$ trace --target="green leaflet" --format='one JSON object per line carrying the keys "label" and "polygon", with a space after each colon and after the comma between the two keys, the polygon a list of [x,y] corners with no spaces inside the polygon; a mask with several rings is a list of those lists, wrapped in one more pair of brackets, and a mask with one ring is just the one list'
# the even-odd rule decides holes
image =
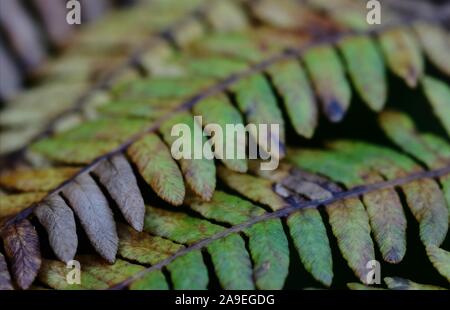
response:
{"label": "green leaflet", "polygon": [[259,216],[265,213],[264,209],[253,204],[236,196],[227,194],[221,191],[216,191],[213,196],[211,201],[205,202],[197,198],[192,198],[188,203],[191,209],[201,214],[203,217],[221,222],[228,223],[232,225],[237,225],[257,216]]}
{"label": "green leaflet", "polygon": [[351,268],[359,278],[361,282],[366,283],[366,279],[367,271],[366,264],[370,261],[375,259],[374,247],[370,235],[370,230],[369,219],[362,203],[357,199],[348,199],[341,202],[337,202],[333,204],[326,206],[326,209],[333,232],[338,241],[338,245],[344,258],[345,258]]}
{"label": "green leaflet", "polygon": [[[138,262],[142,264],[155,264],[169,257],[185,247],[184,246],[163,238],[145,233],[139,233],[125,225],[118,226],[119,240],[119,255],[127,259]],[[175,288],[189,288],[189,285],[193,285],[192,289],[206,287],[207,281],[207,272],[205,277],[205,267],[203,263],[201,255],[194,254],[174,261],[171,266],[170,269]],[[130,287],[132,289],[151,289],[161,287],[165,289],[167,286],[165,279],[161,271],[147,273],[140,279],[134,282]],[[184,264],[184,268],[191,273],[187,275],[185,280],[183,280],[182,271],[180,264]],[[198,275],[200,277],[198,281],[194,278]]]}
{"label": "green leaflet", "polygon": [[168,211],[147,206],[144,226],[144,230],[152,234],[170,239],[178,243],[187,244],[192,244],[198,241],[211,236],[223,230],[223,227],[211,223],[205,220],[202,220],[192,217],[180,212],[176,212]]}
{"label": "green leaflet", "polygon": [[174,289],[179,290],[200,290],[207,289],[208,281],[208,272],[206,266],[203,261],[202,255],[200,251],[193,251],[182,256],[176,259],[171,263],[167,267],[170,273]]}
{"label": "green leaflet", "polygon": [[307,138],[311,138],[313,136],[318,120],[318,113],[315,98],[311,86],[303,69],[299,63],[295,61],[287,61],[274,64],[268,70],[269,73],[274,84],[278,91],[284,99],[284,104],[291,122],[297,133]]}
{"label": "green leaflet", "polygon": [[[254,271],[254,277],[256,282],[256,286],[261,289],[281,289],[283,285],[288,272],[289,260],[289,252],[287,240],[280,221],[278,220],[271,220],[266,222],[256,224],[245,231],[249,239],[250,252],[255,264]],[[264,210],[255,206],[248,202],[237,197],[226,194],[217,190],[210,202],[194,201],[190,204],[191,208],[203,215],[204,217],[218,221],[236,225],[248,220],[255,216],[263,214]]]}
{"label": "green leaflet", "polygon": [[434,165],[437,161],[436,155],[429,149],[427,145],[420,140],[413,121],[405,114],[401,112],[390,111],[386,111],[379,115],[379,124],[389,138],[396,144],[406,151],[425,163],[430,166]]}
{"label": "green leaflet", "polygon": [[208,10],[207,18],[214,30],[222,32],[228,32],[242,30],[248,27],[248,23],[247,17],[241,7],[239,3],[219,1],[210,3],[213,7]]}
{"label": "green leaflet", "polygon": [[56,136],[57,139],[72,141],[84,140],[95,141],[116,141],[121,143],[123,142],[133,135],[143,130],[147,124],[147,122],[143,120],[121,118],[109,119],[101,119],[85,122],[72,129],[61,133]]}
{"label": "green leaflet", "polygon": [[0,176],[0,185],[17,190],[27,192],[49,191],[55,188],[77,172],[77,168],[64,167],[59,168],[52,168],[30,169],[25,169],[12,171],[5,173]]}
{"label": "green leaflet", "polygon": [[345,60],[349,74],[354,85],[359,94],[373,111],[381,111],[385,104],[387,95],[387,89],[386,74],[383,59],[374,43],[370,38],[363,36],[345,38],[339,42],[339,46]]}
{"label": "green leaflet", "polygon": [[182,175],[168,148],[160,139],[156,134],[151,133],[146,135],[131,145],[127,151],[131,159],[136,165],[140,173],[144,179],[161,198],[174,205],[182,205],[185,194],[185,188]]}
{"label": "green leaflet", "polygon": [[408,204],[413,214],[420,224],[420,235],[422,242],[426,245],[434,245],[439,246],[444,240],[447,234],[448,228],[448,210],[445,199],[437,183],[431,179],[425,179],[403,185],[402,188],[405,193]]}
{"label": "green leaflet", "polygon": [[373,287],[364,285],[360,283],[347,283],[347,287],[351,290],[384,290],[381,288]]}
{"label": "green leaflet", "polygon": [[[194,192],[205,200],[209,200],[214,192],[216,183],[215,172],[215,166],[214,161],[203,156],[203,144],[207,145],[209,153],[211,150],[202,133],[202,129],[195,121],[192,115],[188,113],[179,113],[163,123],[160,128],[164,141],[171,146],[171,152],[174,148],[179,152],[181,146],[175,147],[173,145],[178,139],[190,139],[185,142],[190,146],[190,150],[186,151],[182,148],[183,153],[187,153],[191,159],[188,159],[181,154],[180,158],[178,161],[187,183]],[[174,125],[182,126],[182,131],[178,132],[178,136],[172,136],[172,130]],[[196,148],[199,152],[200,157],[195,153]],[[199,138],[196,138],[196,133],[198,133]]]}
{"label": "green leaflet", "polygon": [[433,265],[443,277],[445,277],[450,283],[450,252],[446,251],[435,246],[428,246],[426,249],[428,257],[429,257]]}
{"label": "green leaflet", "polygon": [[272,219],[253,225],[245,231],[249,238],[249,247],[252,258],[255,264],[254,269],[254,275],[256,286],[260,289],[282,289],[288,273],[289,259],[289,252],[288,243],[280,220],[276,219]]}
{"label": "green leaflet", "polygon": [[105,283],[110,287],[121,282],[122,281],[143,270],[144,267],[137,265],[129,263],[125,261],[119,259],[112,265],[96,257],[88,256],[81,256],[76,260],[79,260],[82,269],[82,273],[86,272],[93,275],[95,278],[100,280]]}
{"label": "green leaflet", "polygon": [[163,106],[157,106],[157,105],[145,102],[127,102],[125,101],[113,102],[100,106],[98,110],[100,114],[111,117],[121,117],[138,118],[142,118],[148,120],[155,120],[160,118],[164,116],[168,113],[170,113],[170,109],[175,107],[175,103],[179,104],[180,103],[174,100],[170,101],[167,100],[163,102],[167,105]]}
{"label": "green leaflet", "polygon": [[[268,126],[269,131],[267,139],[261,136],[261,130],[252,127],[249,131],[251,137],[257,141],[264,151],[269,153],[272,149],[272,145],[279,144],[280,153],[280,157],[284,156],[285,133],[284,122],[282,115],[270,85],[263,75],[256,74],[249,77],[242,79],[232,86],[232,91],[235,93],[238,107],[245,116],[246,122],[254,125],[259,126],[264,124]],[[271,125],[279,124],[279,135],[271,131]]]}
{"label": "green leaflet", "polygon": [[206,57],[190,59],[186,59],[186,66],[189,73],[195,76],[211,77],[217,79],[224,79],[232,74],[237,73],[243,71],[248,68],[248,64],[246,62],[236,59],[217,56],[213,57]]}
{"label": "green leaflet", "polygon": [[263,59],[264,55],[257,47],[255,43],[249,38],[248,34],[236,33],[217,33],[206,37],[202,40],[196,43],[193,50],[205,53],[217,54],[233,58],[241,59],[245,61],[250,61],[255,62]]}
{"label": "green leaflet", "polygon": [[126,225],[120,224],[118,226],[119,242],[119,248],[118,252],[120,256],[126,259],[138,262],[142,264],[156,264],[162,260],[167,258],[183,248],[184,246],[163,238],[145,233],[138,233],[130,227]]}
{"label": "green leaflet", "polygon": [[422,284],[414,282],[413,281],[397,277],[385,277],[384,280],[389,289],[394,290],[444,290],[444,288],[442,288],[432,285]]}
{"label": "green leaflet", "polygon": [[388,65],[391,71],[396,75],[405,80],[408,86],[412,88],[416,87],[424,72],[424,63],[419,44],[414,36],[409,29],[398,28],[396,29],[390,30],[383,32],[379,35],[379,40]]}
{"label": "green leaflet", "polygon": [[344,117],[349,107],[351,98],[351,89],[345,75],[345,70],[337,54],[333,48],[328,46],[322,46],[309,49],[303,56],[303,58],[315,88],[317,94],[321,101],[324,113],[331,122],[340,122]]}
{"label": "green leaflet", "polygon": [[1,252],[0,254],[0,290],[4,291],[9,290],[14,290],[13,285],[11,279],[11,278],[5,258]]}
{"label": "green leaflet", "polygon": [[230,171],[219,166],[218,171],[218,176],[225,184],[237,192],[255,202],[260,203],[269,207],[273,210],[279,209],[286,205],[283,199],[272,190],[272,181],[255,177],[247,174],[243,174]]}
{"label": "green leaflet", "polygon": [[428,99],[432,106],[434,113],[441,123],[445,129],[448,135],[450,136],[450,88],[445,82],[435,79],[431,77],[426,77],[422,80],[424,91]]}
{"label": "green leaflet", "polygon": [[[421,134],[421,140],[426,143],[428,147],[438,154],[439,156],[445,160],[450,160],[450,145],[444,140],[434,135],[430,134]],[[450,217],[450,175],[445,175],[440,178],[440,182],[445,195],[449,212]]]}
{"label": "green leaflet", "polygon": [[37,202],[44,198],[48,194],[44,192],[31,192],[29,193],[25,193],[6,195],[0,195],[0,219],[9,216],[13,215],[28,207],[33,203]]}
{"label": "green leaflet", "polygon": [[154,271],[146,273],[142,278],[138,280],[133,282],[130,286],[130,290],[168,290],[169,286],[164,275],[161,271],[157,270],[158,271]]}
{"label": "green leaflet", "polygon": [[[223,134],[219,139],[219,141],[213,143],[215,149],[216,159],[219,155],[223,156],[220,158],[227,168],[240,172],[247,172],[247,163],[245,158],[241,159],[238,158],[236,153],[239,146],[243,147],[245,153],[246,141],[241,139],[234,134],[230,137],[227,136],[227,124],[234,125],[242,125],[243,129],[243,119],[239,112],[229,101],[224,95],[214,97],[206,98],[193,107],[193,113],[197,116],[202,116],[204,124],[218,124],[222,130]],[[214,133],[214,136],[218,135],[218,131],[213,128],[208,133]],[[223,144],[217,143],[223,139]],[[231,143],[227,142],[229,138]],[[226,145],[230,146],[227,149]],[[233,148],[229,149],[231,145]],[[228,156],[231,159],[227,159]]]}
{"label": "green leaflet", "polygon": [[[367,270],[366,267],[367,262],[375,258],[373,243],[370,234],[370,230],[369,219],[362,203],[356,198],[336,202],[326,207],[333,233],[336,237],[341,252],[351,268],[363,283],[365,283]],[[354,184],[359,181],[357,175],[347,170],[345,165],[339,164],[339,161],[333,160],[333,155],[324,152],[300,151],[301,152],[291,153],[289,160],[301,168],[326,175],[345,184]]]}
{"label": "green leaflet", "polygon": [[154,77],[150,79],[133,81],[118,86],[114,91],[118,96],[122,100],[144,101],[150,99],[174,99],[176,98],[180,100],[185,99],[190,96],[192,96],[201,90],[207,87],[210,83],[209,79],[194,77]]}
{"label": "green leaflet", "polygon": [[224,238],[219,239],[211,243],[207,248],[208,252],[210,253],[214,268],[223,289],[238,290],[250,290],[254,289],[252,267],[251,261],[245,247],[245,242],[240,236],[235,234]]}
{"label": "green leaflet", "polygon": [[333,264],[331,251],[325,227],[321,217],[319,211],[311,208],[299,211],[290,215],[287,219],[287,223],[296,248],[300,255],[301,260],[307,271],[310,271],[314,278],[326,286],[330,286],[333,278]]}
{"label": "green leaflet", "polygon": [[178,47],[184,47],[190,43],[197,40],[203,35],[204,31],[202,23],[196,19],[188,19],[183,22],[183,27],[175,27],[171,33],[175,42]]}
{"label": "green leaflet", "polygon": [[[251,277],[251,263],[246,250],[243,240],[237,234],[224,239],[215,241],[209,245],[207,249],[211,256],[216,273],[223,288],[232,289],[244,289],[252,286]],[[225,229],[220,226],[212,224],[205,220],[194,218],[182,213],[178,213],[152,208],[148,208],[145,224],[145,230],[154,234],[185,244],[191,244],[211,236]],[[198,252],[194,252],[177,259],[178,263],[173,262],[167,267],[172,273],[179,269],[179,281],[189,281],[189,279],[184,280],[185,274],[185,260],[190,259],[188,255]],[[193,278],[196,273],[202,273],[198,266],[193,266],[191,271]],[[189,285],[184,288],[192,288]],[[170,268],[172,264],[176,267]],[[206,285],[207,283],[207,273],[206,275]]]}
{"label": "green leaflet", "polygon": [[50,138],[44,139],[32,144],[31,150],[40,154],[51,160],[68,164],[88,164],[98,157],[103,155],[115,149],[120,144],[116,141],[68,141],[64,139],[56,138]]}
{"label": "green leaflet", "polygon": [[443,72],[448,75],[450,75],[450,64],[448,60],[448,51],[450,48],[450,41],[447,33],[438,27],[428,23],[419,22],[419,23],[414,24],[414,28],[421,42],[421,45],[427,56],[434,65]]}

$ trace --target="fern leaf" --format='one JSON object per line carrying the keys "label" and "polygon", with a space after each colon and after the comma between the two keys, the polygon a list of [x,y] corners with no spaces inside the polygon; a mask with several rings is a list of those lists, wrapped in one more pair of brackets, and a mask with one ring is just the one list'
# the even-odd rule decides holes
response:
{"label": "fern leaf", "polygon": [[6,255],[11,264],[11,271],[15,281],[19,288],[24,289],[29,288],[37,275],[41,264],[41,257],[38,234],[32,224],[26,219],[25,219],[20,222],[10,225],[7,229],[2,231],[1,237],[2,237]]}
{"label": "fern leaf", "polygon": [[329,120],[333,122],[338,122],[343,119],[350,105],[351,95],[351,90],[348,82],[345,76],[345,70],[335,50],[331,47],[321,46],[309,50],[302,56],[310,75],[317,94],[321,101],[322,105],[322,110]]}
{"label": "fern leaf", "polygon": [[137,184],[136,178],[128,162],[123,155],[116,155],[109,159],[106,159],[101,162],[98,167],[93,170],[93,173],[98,176],[100,183],[104,186],[119,208],[127,221],[132,227],[138,231],[142,231],[143,226],[145,209],[144,202]]}
{"label": "fern leaf", "polygon": [[[226,129],[227,125],[243,125],[243,121],[242,117],[235,107],[230,103],[226,97],[222,96],[218,96],[216,97],[212,97],[205,100],[194,106],[193,111],[194,115],[202,115],[204,124],[214,124],[219,126],[222,130],[223,134],[220,138],[224,140],[222,144],[219,140],[213,144],[216,155],[223,155],[221,159],[225,166],[230,169],[239,172],[247,172],[247,163],[245,159],[238,159],[236,149],[233,154],[227,154],[231,150],[225,146],[226,144],[232,142],[228,145],[235,145],[236,147],[245,146],[246,141],[234,136],[228,138]],[[219,134],[215,131],[213,131],[215,135]],[[227,157],[231,158],[233,159],[228,159]]]}
{"label": "fern leaf", "polygon": [[382,110],[386,102],[387,96],[387,89],[386,74],[383,59],[379,52],[375,43],[370,39],[363,36],[358,37],[352,37],[342,40],[339,44],[339,48],[342,53],[348,69],[349,74],[354,85],[359,94],[373,111],[378,111]]}
{"label": "fern leaf", "polygon": [[328,238],[326,232],[326,230],[319,212],[313,209],[305,209],[291,215],[287,219],[287,224],[297,250],[300,254],[301,260],[307,270],[310,271],[314,278],[326,286],[330,286],[333,278],[333,267],[332,256]]}
{"label": "fern leaf", "polygon": [[[367,24],[365,2],[345,0],[215,1],[194,0],[169,3],[155,0],[82,31],[77,42],[77,52],[70,51],[49,64],[49,77],[5,104],[0,116],[2,127],[0,152],[18,150],[0,158],[8,172],[0,174],[0,230],[5,246],[6,260],[0,253],[0,287],[40,289],[207,289],[219,284],[222,289],[280,289],[303,283],[292,266],[290,248],[299,253],[300,263],[316,282],[330,288],[377,289],[366,285],[367,262],[375,258],[374,240],[385,263],[398,263],[412,251],[406,251],[406,236],[409,249],[421,241],[426,247],[430,265],[448,280],[446,241],[448,231],[450,203],[448,96],[447,32],[441,23],[448,14],[431,6],[406,10],[394,0],[382,6],[383,27]],[[272,129],[268,139],[258,139],[260,153],[271,153],[274,142],[280,146],[280,167],[273,172],[259,169],[260,160],[222,158],[216,171],[214,156],[229,145],[215,143],[214,122],[223,130],[227,124],[250,126],[250,139],[237,140],[237,147],[245,148],[262,133],[255,125],[280,125],[280,137]],[[188,152],[191,158],[171,156],[179,140],[171,134],[174,124],[185,124],[191,133],[203,136]],[[53,254],[43,245],[42,257],[55,257],[65,262],[74,258],[82,263],[81,285],[68,284],[65,263],[41,258],[38,238],[48,237]],[[387,278],[389,289],[437,288],[402,279]],[[341,255],[362,284],[342,282],[339,260]],[[419,237],[407,230],[403,205],[409,208],[419,225]],[[386,68],[412,88],[420,85],[425,96],[415,96],[415,90],[394,87],[397,80],[387,79]],[[346,117],[353,95],[350,84],[373,113],[355,106]],[[193,147],[205,148],[210,156],[201,159]],[[319,104],[329,122],[319,123]],[[77,236],[77,222],[89,239]],[[33,227],[35,216],[47,233]],[[404,266],[414,281],[416,269]],[[412,98],[415,105],[404,105],[405,98]],[[400,111],[382,111],[386,104]],[[437,118],[429,118],[428,103]],[[328,238],[328,221],[335,238]],[[201,125],[211,139],[206,142]],[[331,253],[336,242],[340,251]],[[202,124],[192,116],[203,116]],[[434,67],[430,71],[425,55]],[[435,68],[445,74],[436,77]],[[123,213],[113,215],[116,206]],[[380,126],[386,136],[378,136]],[[16,283],[12,285],[9,270]]]}
{"label": "fern leaf", "polygon": [[76,253],[78,241],[74,216],[72,211],[65,202],[59,195],[55,194],[47,198],[34,209],[34,213],[40,222],[45,228],[48,234],[50,245],[57,257],[63,262],[67,262],[73,259]]}
{"label": "fern leaf", "polygon": [[118,238],[115,223],[112,212],[106,199],[100,189],[92,178],[89,175],[83,174],[77,177],[68,187],[63,190],[63,196],[67,199],[81,223],[90,241],[98,253],[109,262],[114,262],[118,246]]}
{"label": "fern leaf", "polygon": [[135,281],[134,283],[130,285],[130,290],[168,290],[169,286],[165,278],[164,274],[160,271],[155,271],[153,272],[147,273],[146,275],[139,280]]}
{"label": "fern leaf", "polygon": [[194,251],[178,258],[171,263],[167,267],[171,275],[171,279],[175,290],[180,290],[188,289],[199,290],[206,289],[208,284],[208,274],[207,269],[205,265],[200,251]]}
{"label": "fern leaf", "polygon": [[388,65],[392,72],[404,80],[408,86],[412,88],[416,87],[424,72],[424,65],[420,47],[416,39],[409,29],[402,29],[400,28],[387,31],[383,33],[379,36],[379,41]]}
{"label": "fern leaf", "polygon": [[208,246],[207,249],[211,256],[215,271],[223,289],[238,290],[248,290],[255,289],[255,286],[253,282],[253,274],[251,261],[249,255],[246,250],[244,240],[237,235],[232,235],[215,241]]}
{"label": "fern leaf", "polygon": [[32,146],[32,150],[42,155],[51,160],[68,164],[87,164],[96,158],[105,154],[115,149],[120,144],[116,141],[67,141],[66,139],[52,138],[44,139],[39,141]]}
{"label": "fern leaf", "polygon": [[196,159],[195,149],[203,150],[203,143],[207,143],[203,137],[201,141],[194,137],[196,131],[201,134],[202,130],[189,113],[181,113],[164,122],[161,126],[160,130],[166,143],[171,146],[173,145],[177,138],[171,135],[172,127],[177,124],[184,124],[190,129],[191,139],[190,159],[182,158],[178,161],[187,183],[192,191],[206,200],[210,199],[215,189],[216,182],[215,173],[215,166],[214,161],[203,157],[203,158]]}
{"label": "fern leaf", "polygon": [[123,258],[145,264],[155,264],[180,250],[183,246],[162,238],[145,233],[139,233],[122,224],[118,226],[118,233],[120,238],[119,247],[119,255]]}
{"label": "fern leaf", "polygon": [[29,192],[25,193],[6,195],[0,195],[0,219],[7,218],[5,217],[12,216],[18,213],[24,209],[28,207],[34,203],[39,201],[45,197],[48,194],[44,192]]}
{"label": "fern leaf", "polygon": [[10,172],[0,175],[0,184],[5,187],[19,191],[30,192],[44,192],[52,190],[76,173],[77,168],[66,167],[62,168],[54,168],[32,169],[23,169]]}
{"label": "fern leaf", "polygon": [[435,246],[428,246],[426,249],[428,257],[429,257],[433,265],[443,277],[445,277],[450,283],[450,252],[446,251]]}
{"label": "fern leaf", "polygon": [[448,39],[448,35],[440,28],[435,26],[428,23],[419,22],[414,24],[414,29],[420,39],[421,45],[424,51],[432,63],[445,74],[450,75],[450,67],[447,56],[445,51],[449,49],[450,44]]}
{"label": "fern leaf", "polygon": [[259,128],[254,131],[254,128],[250,130],[250,135],[254,140],[258,142],[265,152],[270,153],[272,145],[278,144],[280,152],[279,156],[283,158],[285,138],[285,134],[284,121],[282,115],[270,86],[264,76],[258,75],[253,76],[242,80],[233,86],[233,90],[235,93],[238,107],[245,116],[247,122],[257,126],[264,125],[279,124],[279,137],[272,132],[270,126],[267,139],[262,138]]}
{"label": "fern leaf", "polygon": [[298,134],[307,138],[312,138],[318,122],[318,113],[315,98],[306,74],[300,64],[294,61],[287,61],[285,62],[276,64],[270,67],[268,71],[273,82],[278,91],[284,99],[284,104],[292,124]]}
{"label": "fern leaf", "polygon": [[219,178],[231,188],[251,200],[267,206],[274,210],[278,209],[284,206],[285,204],[284,200],[272,190],[272,182],[261,178],[257,178],[250,175],[236,173],[219,167],[218,172]]}
{"label": "fern leaf", "polygon": [[1,252],[0,254],[0,290],[13,290],[13,287],[10,274],[9,273],[5,258]]}
{"label": "fern leaf", "polygon": [[396,290],[443,290],[445,289],[432,285],[422,284],[414,282],[410,280],[397,277],[385,277],[384,280],[389,289]]}
{"label": "fern leaf", "polygon": [[338,245],[342,254],[347,261],[350,267],[358,277],[362,283],[366,283],[366,279],[367,271],[366,266],[367,262],[375,259],[374,246],[370,234],[370,227],[368,217],[361,202],[357,199],[348,199],[341,203],[332,204],[326,207],[327,213],[329,217],[329,221],[334,234],[338,241]]}
{"label": "fern leaf", "polygon": [[156,134],[148,134],[136,142],[128,149],[128,153],[132,160],[136,165],[144,179],[161,198],[174,205],[181,205],[184,199],[185,193],[185,189],[181,173],[176,163],[173,159],[166,145],[160,139]]}
{"label": "fern leaf", "polygon": [[442,81],[440,81],[431,77],[425,77],[423,80],[423,87],[426,95],[433,108],[435,114],[439,119],[441,123],[444,127],[448,135],[450,136],[450,121],[448,117],[450,114],[450,100],[449,102],[450,94],[450,89],[448,85]]}

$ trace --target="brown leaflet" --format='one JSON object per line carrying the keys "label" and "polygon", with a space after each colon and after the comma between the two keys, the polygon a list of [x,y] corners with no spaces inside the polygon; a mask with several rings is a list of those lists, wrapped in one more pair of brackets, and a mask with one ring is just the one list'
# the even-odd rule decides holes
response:
{"label": "brown leaflet", "polygon": [[62,261],[67,262],[73,259],[76,253],[78,242],[75,220],[72,210],[67,205],[65,201],[57,193],[48,197],[35,208],[33,212],[37,217],[39,221],[45,228],[49,237],[49,242],[56,256]]}
{"label": "brown leaflet", "polygon": [[89,174],[85,173],[78,176],[63,190],[63,194],[67,199],[76,214],[80,220],[81,224],[86,232],[88,237],[92,244],[99,254],[109,262],[114,262],[118,247],[118,238],[115,224],[112,212],[105,197],[95,182]]}
{"label": "brown leaflet", "polygon": [[0,290],[13,290],[13,288],[10,275],[8,269],[5,258],[1,252],[0,254]]}
{"label": "brown leaflet", "polygon": [[33,225],[26,219],[22,220],[22,221],[9,225],[3,230],[2,235],[6,255],[11,264],[11,270],[16,283],[22,289],[28,289],[37,275],[41,264],[41,258],[39,240],[37,233]]}
{"label": "brown leaflet", "polygon": [[129,163],[123,155],[116,155],[111,158],[103,160],[94,170],[93,173],[98,176],[100,182],[107,190],[118,206],[127,221],[132,227],[138,231],[142,231],[143,227],[145,208],[142,196],[137,184],[136,178]]}

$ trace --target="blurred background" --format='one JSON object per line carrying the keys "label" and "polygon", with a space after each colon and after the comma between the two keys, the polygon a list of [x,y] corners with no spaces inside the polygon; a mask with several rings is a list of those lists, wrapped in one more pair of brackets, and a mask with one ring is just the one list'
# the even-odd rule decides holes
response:
{"label": "blurred background", "polygon": [[[11,100],[22,90],[32,86],[39,82],[49,69],[49,60],[61,55],[73,40],[75,34],[82,28],[97,23],[112,11],[128,10],[132,7],[152,2],[152,0],[80,0],[82,25],[69,25],[66,21],[67,10],[66,5],[67,0],[0,0],[0,106]],[[424,1],[428,4],[439,5],[450,2],[446,0],[385,0],[391,2],[398,2],[399,7],[419,4]],[[120,26],[121,19],[117,17],[117,22]],[[180,2],[193,2],[185,0],[176,0]],[[175,2],[167,0],[169,4]]]}
{"label": "blurred background", "polygon": [[59,56],[74,38],[74,34],[83,26],[94,23],[103,18],[108,11],[115,10],[127,10],[139,0],[79,0],[81,7],[82,26],[76,25],[69,25],[66,21],[66,15],[68,11],[66,7],[66,0],[0,0],[0,99],[3,103],[13,98],[21,89],[31,86],[44,75],[45,66],[49,59]]}

